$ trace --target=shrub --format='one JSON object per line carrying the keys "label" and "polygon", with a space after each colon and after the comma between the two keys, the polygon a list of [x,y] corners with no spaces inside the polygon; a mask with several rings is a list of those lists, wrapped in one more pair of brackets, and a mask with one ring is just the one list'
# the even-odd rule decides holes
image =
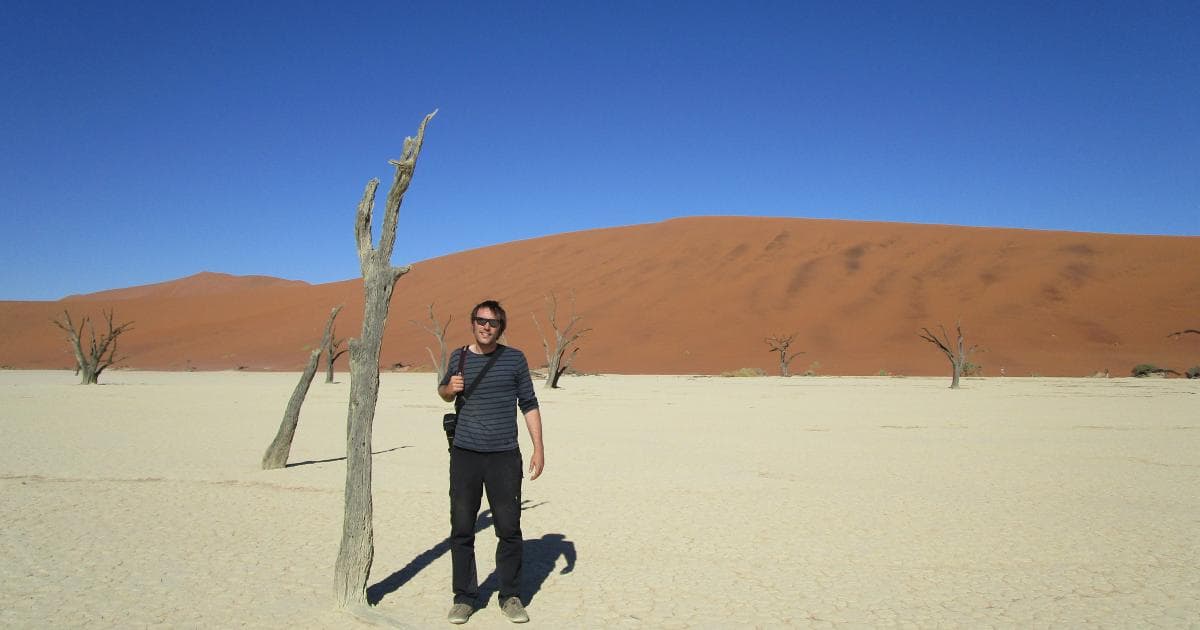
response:
{"label": "shrub", "polygon": [[1151,364],[1138,364],[1132,368],[1131,373],[1133,377],[1144,377],[1159,371],[1161,369]]}
{"label": "shrub", "polygon": [[817,376],[817,371],[821,366],[820,361],[813,361],[808,368],[803,374],[803,376]]}
{"label": "shrub", "polygon": [[737,370],[723,372],[720,376],[727,377],[763,377],[767,376],[766,371],[760,368],[741,368]]}
{"label": "shrub", "polygon": [[1149,364],[1137,364],[1131,371],[1132,376],[1137,377],[1143,377],[1155,375],[1179,374],[1175,371],[1167,368],[1162,368]]}
{"label": "shrub", "polygon": [[965,361],[962,367],[962,376],[982,376],[983,366],[969,361]]}
{"label": "shrub", "polygon": [[1190,368],[1185,372],[1185,376],[1190,379],[1200,378],[1200,365],[1198,365]]}

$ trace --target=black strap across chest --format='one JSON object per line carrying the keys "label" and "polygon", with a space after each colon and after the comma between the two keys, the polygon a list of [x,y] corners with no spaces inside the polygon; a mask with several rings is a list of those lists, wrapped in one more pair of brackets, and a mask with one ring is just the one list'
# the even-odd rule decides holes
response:
{"label": "black strap across chest", "polygon": [[[455,404],[455,409],[456,413],[461,411],[466,402],[466,400],[483,379],[486,374],[496,361],[499,356],[505,347],[498,345],[495,351],[492,352],[484,366],[473,382],[468,386],[456,397]],[[469,350],[469,346],[465,346],[461,349],[458,367],[458,374],[465,376],[465,365],[466,355]]]}

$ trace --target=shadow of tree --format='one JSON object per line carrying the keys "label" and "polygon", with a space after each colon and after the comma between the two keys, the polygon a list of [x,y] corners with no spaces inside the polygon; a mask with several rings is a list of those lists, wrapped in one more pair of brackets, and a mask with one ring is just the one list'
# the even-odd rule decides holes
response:
{"label": "shadow of tree", "polygon": [[[378,604],[386,595],[393,593],[440,557],[448,553],[450,546],[450,540],[448,536],[440,542],[418,555],[406,565],[383,580],[367,588],[367,602],[373,606]],[[492,525],[493,521],[490,509],[482,511],[475,524],[475,530],[477,534]]]}
{"label": "shadow of tree", "polygon": [[[299,466],[343,461],[347,458],[344,456],[340,457],[318,460],[310,460],[286,464],[285,468],[297,467]],[[372,456],[391,452],[400,449],[413,447],[410,445],[403,445],[389,449],[373,452]]]}
{"label": "shadow of tree", "polygon": [[[436,560],[450,551],[450,538],[446,537],[432,547],[421,553],[399,570],[377,583],[368,587],[367,592],[368,603],[373,606],[378,604],[382,599],[400,588]],[[475,524],[475,533],[477,534],[492,526],[493,522],[492,511],[488,509],[481,512]],[[535,508],[545,503],[544,502],[528,505],[529,501],[525,499],[522,503],[522,511]],[[482,595],[488,583],[495,583],[494,572],[480,587]],[[494,586],[490,587],[495,590]]]}

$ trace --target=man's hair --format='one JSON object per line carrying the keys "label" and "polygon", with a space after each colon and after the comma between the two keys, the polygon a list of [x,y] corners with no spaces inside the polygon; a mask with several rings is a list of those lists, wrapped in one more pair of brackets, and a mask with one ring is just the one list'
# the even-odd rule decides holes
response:
{"label": "man's hair", "polygon": [[481,308],[489,308],[495,316],[495,318],[500,320],[500,324],[497,335],[503,335],[507,325],[506,313],[502,306],[495,300],[485,300],[474,307],[471,313],[471,317],[472,327],[474,324],[474,319]]}

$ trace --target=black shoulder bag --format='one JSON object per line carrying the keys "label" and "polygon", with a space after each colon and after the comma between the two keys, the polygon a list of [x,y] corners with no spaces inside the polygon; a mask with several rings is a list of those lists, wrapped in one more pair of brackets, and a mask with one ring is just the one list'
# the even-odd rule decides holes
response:
{"label": "black shoulder bag", "polygon": [[[455,400],[455,412],[445,414],[443,418],[443,428],[446,434],[448,442],[448,450],[452,447],[457,423],[458,416],[470,395],[496,361],[505,346],[498,345],[496,349],[491,355],[474,382],[465,388],[463,392],[459,393]],[[463,347],[460,352],[457,374],[464,375],[466,353],[469,347]]]}

